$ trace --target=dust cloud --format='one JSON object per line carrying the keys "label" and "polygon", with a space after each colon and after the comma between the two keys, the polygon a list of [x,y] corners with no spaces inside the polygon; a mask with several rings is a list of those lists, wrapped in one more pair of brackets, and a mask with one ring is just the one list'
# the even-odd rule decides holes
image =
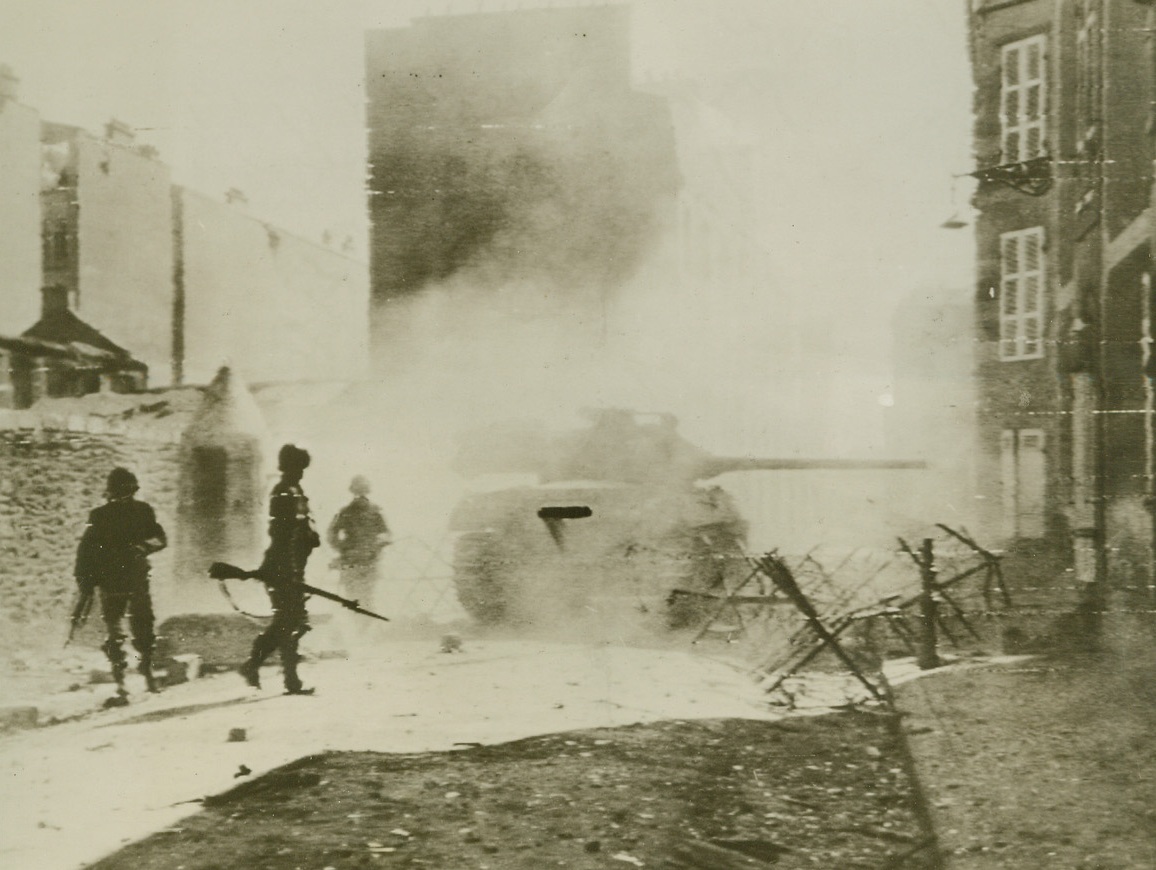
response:
{"label": "dust cloud", "polygon": [[[451,466],[467,433],[513,420],[554,430],[582,428],[581,408],[625,408],[676,415],[684,437],[712,453],[743,456],[914,458],[953,464],[953,425],[968,425],[965,393],[954,405],[964,411],[946,421],[936,405],[915,408],[938,389],[932,380],[894,375],[892,359],[898,332],[919,327],[893,323],[908,291],[959,253],[929,246],[918,256],[901,242],[905,227],[943,219],[924,200],[876,175],[920,181],[918,141],[898,140],[876,160],[869,135],[851,142],[836,117],[876,133],[908,114],[898,95],[914,96],[911,107],[935,98],[888,71],[889,99],[871,102],[853,73],[854,62],[874,63],[861,44],[848,55],[840,85],[865,98],[858,103],[832,79],[832,50],[791,42],[789,20],[779,31],[742,2],[718,8],[718,30],[657,29],[645,3],[635,22],[634,49],[661,74],[635,73],[629,94],[615,93],[616,107],[634,95],[662,108],[670,137],[544,137],[480,157],[458,220],[464,232],[445,232],[440,210],[402,201],[398,211],[421,218],[398,230],[406,273],[392,276],[403,291],[377,295],[374,314],[377,357],[371,380],[348,393],[321,419],[302,420],[299,434],[316,455],[307,483],[322,516],[331,515],[346,497],[342,485],[355,473],[368,475],[398,537],[411,536],[446,555],[451,549],[447,519],[470,486]],[[882,546],[922,523],[970,519],[968,475],[955,469],[943,476],[913,472],[756,472],[728,475],[722,480],[751,524],[751,547],[801,552],[819,543]],[[454,142],[441,135],[431,150],[395,145],[390,190],[440,178],[440,162],[453,157]],[[569,131],[595,110],[580,81],[547,119]],[[496,486],[535,482],[531,473],[481,482]],[[703,21],[703,7],[676,16],[683,25]],[[415,256],[435,262],[431,269],[412,268]],[[370,153],[371,174],[385,164]]]}

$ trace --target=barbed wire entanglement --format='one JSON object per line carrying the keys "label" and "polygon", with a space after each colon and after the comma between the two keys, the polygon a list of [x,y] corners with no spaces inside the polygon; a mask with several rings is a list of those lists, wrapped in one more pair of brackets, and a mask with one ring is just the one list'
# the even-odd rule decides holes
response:
{"label": "barbed wire entanglement", "polygon": [[809,703],[828,706],[880,698],[878,674],[884,660],[910,658],[921,667],[936,666],[941,658],[1004,651],[1008,643],[1003,629],[1034,612],[1022,614],[1004,578],[1003,554],[978,542],[966,529],[935,523],[910,541],[896,537],[894,548],[840,548],[817,546],[799,556],[773,551],[744,557],[750,569],[741,581],[719,591],[691,643],[716,652],[743,661],[767,692],[770,701],[794,707]]}
{"label": "barbed wire entanglement", "polygon": [[384,608],[392,620],[427,623],[447,623],[461,619],[464,615],[454,590],[453,568],[450,558],[448,537],[434,544],[415,536],[406,536],[397,539],[382,552],[378,590]]}

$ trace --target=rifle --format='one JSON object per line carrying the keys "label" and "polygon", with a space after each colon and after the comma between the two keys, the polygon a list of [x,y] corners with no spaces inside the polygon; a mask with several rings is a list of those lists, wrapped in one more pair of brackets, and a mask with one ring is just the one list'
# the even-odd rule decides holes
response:
{"label": "rifle", "polygon": [[80,591],[70,617],[70,628],[64,646],[68,646],[74,638],[76,632],[84,626],[91,611],[95,595],[95,585],[85,583],[80,585]]}
{"label": "rifle", "polygon": [[[225,562],[215,562],[210,565],[208,573],[211,578],[216,580],[239,579],[259,579],[271,586],[259,570],[246,570]],[[300,584],[302,591],[333,601],[354,612],[384,621],[391,621],[386,617],[361,607],[357,600],[348,599],[333,593],[305,583]]]}

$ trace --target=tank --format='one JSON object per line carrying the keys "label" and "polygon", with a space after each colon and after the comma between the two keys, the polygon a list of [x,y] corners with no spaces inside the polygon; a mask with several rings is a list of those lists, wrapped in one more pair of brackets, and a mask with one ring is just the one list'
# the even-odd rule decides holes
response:
{"label": "tank", "polygon": [[449,529],[456,534],[453,571],[458,599],[471,618],[488,625],[548,624],[584,616],[600,622],[630,614],[632,622],[654,629],[675,630],[697,624],[714,595],[740,581],[752,570],[745,557],[747,526],[730,494],[708,481],[726,472],[815,468],[844,469],[921,467],[916,462],[732,457],[714,456],[680,437],[675,416],[618,409],[584,411],[589,427],[558,434],[522,424],[472,434],[462,445],[454,465],[465,476],[521,473],[535,476],[537,482],[469,495],[452,512]]}

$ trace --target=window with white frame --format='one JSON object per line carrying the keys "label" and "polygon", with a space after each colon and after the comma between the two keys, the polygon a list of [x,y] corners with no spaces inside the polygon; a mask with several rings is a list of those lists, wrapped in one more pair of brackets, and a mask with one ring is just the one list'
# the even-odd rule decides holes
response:
{"label": "window with white frame", "polygon": [[1001,476],[1003,527],[1005,535],[1010,538],[1039,538],[1045,535],[1046,482],[1045,433],[1038,429],[1010,429],[1001,431]]}
{"label": "window with white frame", "polygon": [[1000,111],[1002,136],[1002,163],[1016,163],[1042,156],[1045,152],[1046,120],[1046,36],[1039,35],[1005,45],[1002,49],[1002,75]]}
{"label": "window with white frame", "polygon": [[1014,360],[1040,358],[1043,354],[1044,277],[1043,227],[1036,227],[1002,234],[1000,238],[1000,328],[999,357],[1004,360]]}
{"label": "window with white frame", "polygon": [[1077,32],[1076,53],[1076,90],[1077,150],[1082,153],[1095,149],[1102,102],[1102,37],[1099,20],[1099,0],[1085,0],[1080,7],[1081,24]]}

